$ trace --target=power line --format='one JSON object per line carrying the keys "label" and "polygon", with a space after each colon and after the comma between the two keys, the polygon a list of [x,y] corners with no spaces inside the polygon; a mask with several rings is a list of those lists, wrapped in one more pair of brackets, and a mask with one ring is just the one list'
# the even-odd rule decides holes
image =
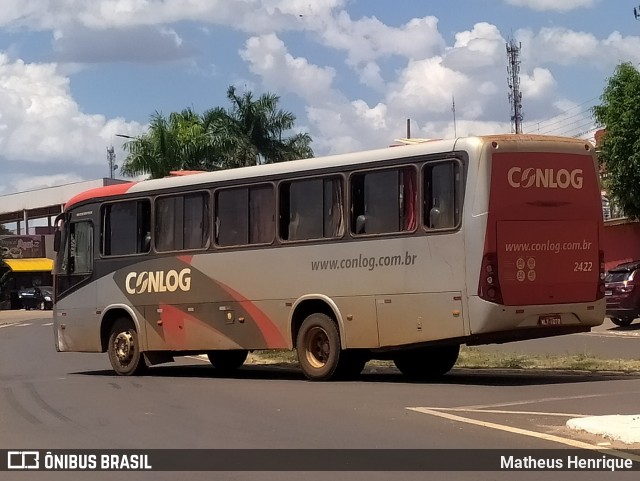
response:
{"label": "power line", "polygon": [[554,135],[560,135],[560,136],[569,134],[570,132],[583,129],[588,126],[593,126],[593,123],[594,124],[592,120],[589,120],[589,121],[565,130],[560,132]]}
{"label": "power line", "polygon": [[557,118],[562,116],[567,113],[595,100],[600,97],[595,97],[590,99],[589,99],[578,104],[565,110],[558,114],[547,119],[543,120],[539,122],[532,122],[528,124],[527,128],[528,130],[530,124],[533,129],[533,126],[537,126],[539,128],[541,124],[545,124]]}
{"label": "power line", "polygon": [[[554,132],[558,130],[562,130],[567,124],[576,122],[571,119],[580,118],[586,118],[588,111],[589,110],[585,110],[564,118],[553,123],[547,125],[540,133],[545,134]],[[556,125],[556,127],[550,128],[549,127],[553,126]]]}

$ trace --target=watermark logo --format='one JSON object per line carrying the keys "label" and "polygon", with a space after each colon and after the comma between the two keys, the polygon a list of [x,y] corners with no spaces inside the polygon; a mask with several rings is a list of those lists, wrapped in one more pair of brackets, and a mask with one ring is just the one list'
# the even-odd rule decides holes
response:
{"label": "watermark logo", "polygon": [[40,456],[38,451],[7,451],[7,468],[10,470],[24,470],[39,469],[40,465],[39,458]]}

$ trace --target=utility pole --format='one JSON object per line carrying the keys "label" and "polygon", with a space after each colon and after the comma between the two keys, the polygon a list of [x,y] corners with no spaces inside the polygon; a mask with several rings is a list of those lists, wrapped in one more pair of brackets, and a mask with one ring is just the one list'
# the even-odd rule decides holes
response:
{"label": "utility pole", "polygon": [[457,134],[456,117],[455,101],[455,97],[453,95],[452,98],[452,106],[453,120],[454,134],[454,138],[457,138]]}
{"label": "utility pole", "polygon": [[509,43],[506,44],[506,48],[508,60],[507,70],[508,76],[508,83],[510,91],[508,96],[511,107],[511,118],[512,132],[518,134],[522,133],[522,122],[523,118],[522,111],[522,94],[520,90],[520,81],[519,77],[520,67],[520,61],[519,57],[521,48],[521,44],[516,44],[514,40],[510,39]]}
{"label": "utility pole", "polygon": [[107,146],[107,157],[109,165],[109,178],[112,179],[114,178],[114,172],[117,167],[119,167],[115,164],[116,154],[115,156],[115,151],[113,146],[109,146],[108,148]]}

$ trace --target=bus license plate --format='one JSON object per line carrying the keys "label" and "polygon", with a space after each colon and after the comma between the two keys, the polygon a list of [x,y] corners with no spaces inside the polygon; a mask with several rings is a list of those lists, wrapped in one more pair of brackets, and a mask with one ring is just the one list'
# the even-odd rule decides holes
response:
{"label": "bus license plate", "polygon": [[562,324],[561,320],[561,316],[558,314],[554,314],[552,315],[544,315],[539,317],[538,324],[544,326],[549,326],[560,325]]}

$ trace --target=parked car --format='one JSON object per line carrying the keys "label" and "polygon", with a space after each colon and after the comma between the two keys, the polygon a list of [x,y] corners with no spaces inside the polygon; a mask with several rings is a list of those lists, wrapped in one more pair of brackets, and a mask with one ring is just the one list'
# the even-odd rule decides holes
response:
{"label": "parked car", "polygon": [[44,310],[53,308],[53,288],[50,286],[40,286],[38,287],[32,287],[20,289],[18,292],[18,296],[22,304],[22,307],[27,310],[36,309]]}
{"label": "parked car", "polygon": [[634,261],[621,264],[609,270],[606,275],[605,280],[606,313],[613,323],[619,326],[629,326],[640,314],[640,261]]}

